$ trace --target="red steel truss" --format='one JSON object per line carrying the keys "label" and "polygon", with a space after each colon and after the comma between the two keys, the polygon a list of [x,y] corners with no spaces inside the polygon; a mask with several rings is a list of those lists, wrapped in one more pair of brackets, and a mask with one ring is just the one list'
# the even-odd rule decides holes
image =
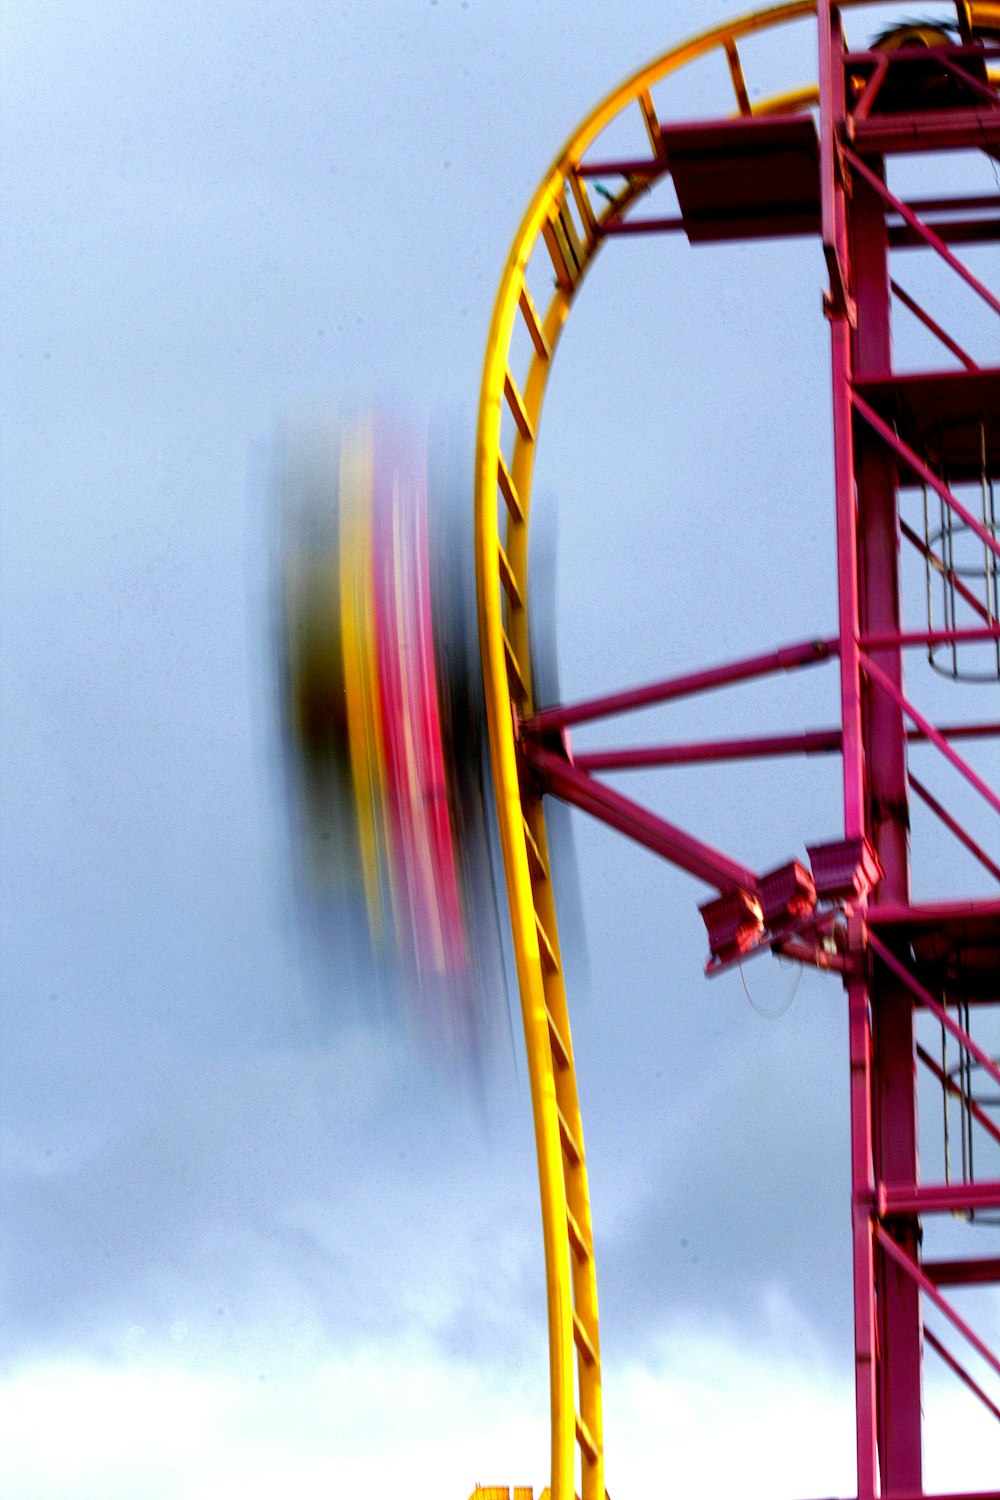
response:
{"label": "red steel truss", "polygon": [[[896,249],[933,258],[980,300],[987,349],[1000,331],[1000,297],[965,265],[952,246],[1000,241],[999,198],[958,194],[908,200],[888,185],[898,156],[942,152],[982,153],[1000,161],[1000,98],[993,82],[1000,46],[962,24],[930,41],[850,52],[836,6],[819,0],[819,124],[809,112],[661,126],[657,161],[591,163],[580,175],[652,177],[669,169],[682,212],[671,219],[608,220],[600,233],[684,232],[693,244],[779,235],[820,235],[829,272],[826,312],[831,332],[835,507],[839,597],[839,634],[626,692],[541,710],[518,725],[522,765],[544,790],[592,813],[718,889],[704,908],[713,972],[760,948],[841,973],[849,1016],[854,1321],[858,1500],[922,1498],[922,1364],[925,1344],[998,1421],[998,1355],[945,1291],[1000,1286],[1000,1257],[979,1255],[923,1260],[924,1223],[937,1215],[1000,1220],[1000,1172],[977,1176],[973,1139],[981,1162],[1000,1142],[997,1118],[983,1103],[982,1084],[1000,1093],[999,1061],[975,1037],[976,1021],[1000,1003],[1000,900],[957,894],[931,904],[911,897],[910,791],[932,811],[997,885],[1000,868],[978,839],[909,768],[912,743],[934,747],[981,797],[988,819],[1000,811],[1000,777],[977,773],[956,745],[1000,735],[1000,715],[968,724],[936,724],[906,692],[904,653],[918,646],[958,670],[958,651],[975,645],[1000,648],[996,582],[1000,543],[995,516],[971,508],[955,490],[975,480],[991,486],[1000,474],[1000,367],[981,365],[947,326],[947,315],[921,305],[890,273]],[[594,772],[766,756],[840,753],[843,764],[843,839],[809,847],[810,867],[795,860],[760,875],[596,780]],[[567,730],[585,721],[829,660],[839,661],[841,722],[826,731],[572,754]],[[920,1179],[917,1078],[921,1068],[960,1109],[963,1169],[939,1182]],[[904,542],[925,560],[928,580],[950,589],[951,610],[941,627],[903,628],[901,555]],[[903,373],[893,366],[892,325],[896,305],[917,318],[941,349],[941,367]],[[921,488],[941,511],[941,528],[921,535],[901,514],[901,495]],[[949,549],[956,531],[973,540],[985,559],[985,589],[974,586]],[[933,1018],[958,1064],[938,1060],[917,1038],[917,1018]],[[986,712],[997,708],[994,682]]]}

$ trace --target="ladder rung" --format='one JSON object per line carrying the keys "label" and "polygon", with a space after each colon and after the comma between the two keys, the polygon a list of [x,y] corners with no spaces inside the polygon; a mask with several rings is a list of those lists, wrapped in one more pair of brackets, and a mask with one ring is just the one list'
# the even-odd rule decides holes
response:
{"label": "ladder rung", "polygon": [[560,225],[566,238],[570,253],[574,260],[578,270],[582,271],[586,259],[578,230],[570,206],[569,201],[564,190],[560,200],[558,212]]}
{"label": "ladder rung", "polygon": [[651,94],[647,91],[643,91],[637,96],[643,116],[649,142],[655,157],[661,157],[663,153],[663,142],[659,122]]}
{"label": "ladder rung", "polygon": [[563,224],[558,214],[547,220],[543,228],[543,236],[555,271],[557,284],[565,291],[572,291],[579,277],[579,271]]}
{"label": "ladder rung", "polygon": [[725,50],[731,78],[737,103],[742,116],[746,117],[751,115],[752,111],[743,70],[736,44],[731,38],[725,44]]}
{"label": "ladder rung", "polygon": [[516,656],[506,631],[502,631],[503,642],[509,675],[513,678],[513,682],[521,697],[527,697],[527,687]]}
{"label": "ladder rung", "polygon": [[522,815],[522,825],[527,848],[529,862],[538,878],[547,880],[549,876],[548,869],[540,848],[535,839],[526,818]]}
{"label": "ladder rung", "polygon": [[546,1006],[546,1018],[549,1032],[551,1048],[556,1061],[562,1069],[570,1067],[570,1055],[569,1050],[555,1020]]}
{"label": "ladder rung", "polygon": [[520,307],[530,336],[539,357],[546,360],[551,359],[551,346],[545,334],[542,322],[527,286],[522,286],[519,298]]}
{"label": "ladder rung", "polygon": [[523,595],[508,558],[502,545],[498,545],[498,553],[499,573],[502,584],[512,605],[523,610],[524,606]]}
{"label": "ladder rung", "polygon": [[562,1112],[557,1105],[557,1111],[559,1131],[564,1153],[573,1166],[577,1166],[582,1162],[583,1156],[582,1148],[572,1131]]}
{"label": "ladder rung", "polygon": [[592,246],[596,238],[597,232],[597,222],[584,180],[575,171],[570,174],[570,181],[575,201],[583,223],[587,239],[588,246]]}
{"label": "ladder rung", "polygon": [[581,1449],[582,1454],[592,1465],[598,1462],[599,1452],[592,1436],[581,1416],[577,1413],[575,1417],[575,1428],[577,1442]]}
{"label": "ladder rung", "polygon": [[524,441],[531,442],[534,438],[534,429],[529,417],[522,395],[508,368],[505,372],[504,383],[504,393],[518,429]]}
{"label": "ladder rung", "polygon": [[579,1262],[584,1263],[591,1258],[591,1252],[589,1246],[577,1221],[567,1205],[566,1209],[567,1227],[567,1235],[574,1254]]}
{"label": "ladder rung", "polygon": [[573,1316],[573,1323],[574,1339],[581,1354],[588,1365],[597,1365],[597,1354],[590,1337],[578,1313],[574,1309]]}
{"label": "ladder rung", "polygon": [[554,947],[536,911],[535,916],[536,929],[540,945],[540,952],[543,965],[551,972],[558,972],[559,964]]}
{"label": "ladder rung", "polygon": [[512,519],[524,523],[524,510],[519,496],[504,458],[501,452],[498,456],[498,482]]}

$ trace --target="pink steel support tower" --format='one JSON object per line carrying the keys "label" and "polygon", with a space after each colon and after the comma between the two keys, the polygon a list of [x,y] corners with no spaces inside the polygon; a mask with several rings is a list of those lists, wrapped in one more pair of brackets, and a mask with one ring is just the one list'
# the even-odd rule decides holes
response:
{"label": "pink steel support tower", "polygon": [[[919,482],[932,488],[953,517],[956,497],[949,486],[977,476],[989,485],[999,469],[1000,370],[983,370],[939,328],[947,368],[896,377],[892,362],[890,245],[924,245],[981,296],[986,317],[995,322],[1000,303],[955,257],[948,245],[974,234],[996,239],[996,222],[967,224],[956,215],[961,203],[935,202],[933,227],[886,187],[888,162],[901,153],[999,149],[1000,120],[995,93],[987,87],[986,50],[967,34],[920,55],[914,46],[852,55],[847,51],[839,14],[827,1],[820,6],[821,206],[823,245],[832,276],[827,305],[832,343],[845,837],[861,844],[878,873],[867,900],[848,921],[852,1164],[858,1478],[859,1497],[922,1495],[922,1293],[933,1299],[963,1334],[971,1333],[940,1292],[941,1284],[997,1280],[1000,1262],[921,1263],[922,1220],[929,1212],[967,1213],[1000,1205],[1000,1183],[971,1181],[935,1187],[919,1182],[915,1014],[922,1005],[938,1012],[966,1054],[974,1044],[964,1028],[947,1020],[949,999],[967,1016],[969,1000],[999,998],[1000,905],[974,900],[932,910],[911,903],[907,721],[925,727],[905,696],[901,608],[899,488]],[[995,631],[996,526],[988,511],[963,523],[978,533],[987,557],[981,616],[986,631]],[[953,585],[957,580],[951,560],[931,557]],[[933,651],[945,638],[930,627],[923,639]],[[982,1346],[979,1353],[998,1371],[997,1355]],[[943,737],[939,746],[964,766]],[[981,1065],[998,1077],[992,1058]]]}

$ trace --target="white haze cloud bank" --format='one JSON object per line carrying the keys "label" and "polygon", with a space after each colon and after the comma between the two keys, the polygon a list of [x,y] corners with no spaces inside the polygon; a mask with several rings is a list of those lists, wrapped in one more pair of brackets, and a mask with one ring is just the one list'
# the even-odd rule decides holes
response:
{"label": "white haze cloud bank", "polygon": [[[545,1367],[542,1350],[530,1369],[501,1381],[484,1364],[448,1359],[427,1336],[406,1333],[342,1352],[323,1345],[315,1330],[297,1329],[282,1342],[262,1333],[256,1372],[244,1358],[239,1365],[188,1347],[188,1329],[181,1323],[155,1344],[137,1327],[130,1330],[115,1358],[61,1357],[26,1363],[0,1381],[0,1491],[23,1500],[99,1495],[106,1500],[266,1500],[279,1493],[314,1500],[338,1494],[378,1497],[404,1492],[410,1500],[465,1500],[477,1482],[544,1485],[547,1456]],[[676,1325],[641,1362],[627,1361],[609,1380],[606,1420],[609,1489],[617,1495],[650,1493],[650,1487],[708,1497],[738,1492],[748,1500],[854,1493],[852,1391],[842,1372],[824,1359],[820,1343],[781,1295],[772,1293],[766,1309],[772,1337],[747,1348],[727,1328]],[[926,1397],[936,1416],[928,1438],[927,1489],[948,1473],[953,1483],[980,1489],[995,1479],[995,1425],[956,1389],[931,1379]],[[963,1445],[969,1454],[964,1471],[956,1472],[954,1454]]]}

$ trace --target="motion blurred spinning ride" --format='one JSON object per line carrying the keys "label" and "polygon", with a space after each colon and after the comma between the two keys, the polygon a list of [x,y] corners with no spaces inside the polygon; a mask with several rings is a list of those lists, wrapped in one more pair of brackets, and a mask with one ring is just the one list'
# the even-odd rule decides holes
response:
{"label": "motion blurred spinning ride", "polygon": [[468,482],[438,442],[430,447],[407,422],[381,413],[351,420],[315,419],[290,435],[280,478],[283,619],[281,652],[292,754],[291,778],[305,894],[338,974],[339,986],[402,1016],[434,1049],[476,1070],[490,1051],[505,993],[484,797],[485,741],[475,619],[465,581],[471,568],[471,544],[466,548]]}
{"label": "motion blurred spinning ride", "polygon": [[[714,972],[760,949],[841,975],[849,1013],[858,1499],[922,1497],[922,1344],[927,1343],[996,1419],[1000,1360],[947,1294],[1000,1283],[1000,1255],[923,1256],[924,1227],[943,1214],[980,1224],[1000,1212],[998,1061],[980,1039],[1000,1003],[1000,900],[963,895],[927,903],[911,897],[909,793],[913,792],[997,882],[1000,866],[910,768],[910,750],[926,746],[945,758],[996,815],[999,793],[957,750],[960,740],[1000,736],[996,686],[1000,671],[1000,545],[993,491],[1000,467],[1000,372],[996,357],[1000,299],[959,259],[954,246],[996,244],[1000,196],[951,190],[925,198],[895,187],[899,158],[934,159],[1000,160],[1000,6],[960,0],[933,21],[891,25],[872,45],[849,46],[839,6],[807,0],[761,11],[698,36],[660,57],[609,95],[572,136],[535,193],[507,259],[490,331],[480,405],[476,501],[479,614],[492,759],[532,1088],[548,1286],[553,1500],[604,1500],[601,1371],[594,1258],[584,1147],[548,857],[543,797],[548,794],[588,811],[716,889],[703,908]],[[612,240],[679,232],[693,245],[784,236],[818,236],[830,276],[824,308],[831,327],[839,633],[581,704],[537,703],[530,672],[527,571],[531,488],[541,409],[558,337],[595,254]],[[596,780],[598,771],[823,752],[843,758],[844,833],[761,875]],[[588,721],[825,661],[839,661],[841,725],[824,732],[574,755],[567,731]],[[759,102],[743,67],[752,35],[795,23],[816,24],[820,80]],[[990,682],[987,722],[936,725],[905,692],[903,656],[921,647],[939,671]],[[898,251],[940,263],[981,304],[980,348],[968,351],[896,278]],[[726,88],[716,118],[666,120],[655,93],[681,68],[714,55]],[[918,1169],[917,1063],[944,1091],[944,1181],[921,1182]],[[907,314],[928,330],[938,352],[927,367],[903,371],[892,363],[892,325]],[[920,629],[902,620],[901,540],[916,550],[926,569],[928,617]],[[629,114],[641,118],[647,149],[624,159],[602,147],[605,128]],[[677,202],[674,213],[634,212],[658,182],[670,179]],[[961,1167],[953,1170],[950,1100],[960,1117]],[[958,1360],[955,1336],[974,1350],[972,1371]]]}

